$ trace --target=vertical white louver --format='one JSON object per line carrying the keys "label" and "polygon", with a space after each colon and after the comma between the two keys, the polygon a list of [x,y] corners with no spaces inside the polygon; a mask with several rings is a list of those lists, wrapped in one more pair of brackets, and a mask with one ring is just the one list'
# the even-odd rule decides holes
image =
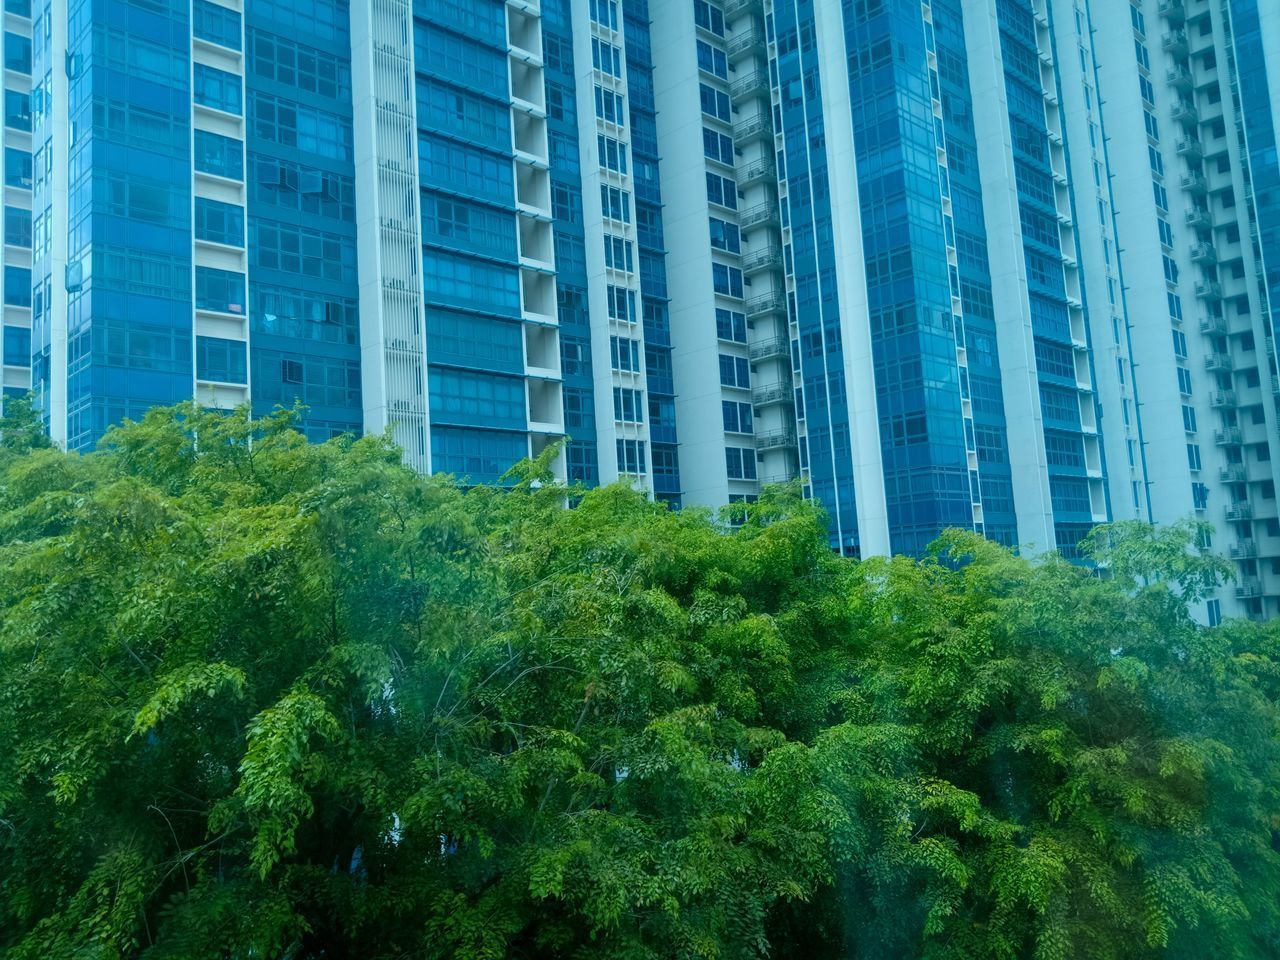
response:
{"label": "vertical white louver", "polygon": [[431,470],[427,403],[425,319],[417,170],[412,47],[412,4],[406,0],[367,0],[351,4],[351,20],[356,159],[356,182],[362,371],[366,431],[382,432],[390,425],[393,438],[402,446],[406,463],[424,472]]}

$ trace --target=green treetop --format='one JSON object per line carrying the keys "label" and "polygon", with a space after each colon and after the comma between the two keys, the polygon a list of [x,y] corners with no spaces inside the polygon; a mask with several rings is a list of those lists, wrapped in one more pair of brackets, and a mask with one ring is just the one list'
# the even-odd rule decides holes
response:
{"label": "green treetop", "polygon": [[38,442],[30,416],[10,399],[0,441],[0,955],[13,960],[301,958],[965,958],[1271,958],[1280,954],[1279,650],[1274,626],[1248,622],[1201,629],[1186,611],[1224,572],[1187,529],[1105,528],[1089,546],[1111,575],[1051,558],[1030,562],[970,533],[948,532],[926,559],[844,560],[828,551],[822,518],[790,488],[769,489],[735,529],[701,510],[670,511],[625,488],[563,489],[541,463],[524,463],[497,489],[414,475],[383,437],[306,444],[286,412],[259,421],[182,406],[112,431],[95,454],[65,454]]}

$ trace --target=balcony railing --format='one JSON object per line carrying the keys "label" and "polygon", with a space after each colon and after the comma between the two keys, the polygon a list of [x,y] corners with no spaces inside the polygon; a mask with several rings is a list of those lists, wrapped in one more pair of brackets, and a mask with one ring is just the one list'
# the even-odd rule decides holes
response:
{"label": "balcony railing", "polygon": [[797,446],[797,439],[794,431],[785,428],[756,435],[756,449],[762,451]]}
{"label": "balcony railing", "polygon": [[794,395],[793,390],[788,384],[777,383],[753,388],[752,397],[753,403],[756,407],[760,407],[783,403],[793,402]]}
{"label": "balcony railing", "polygon": [[785,293],[781,290],[774,290],[764,294],[757,296],[746,302],[745,311],[750,318],[758,317],[771,313],[786,312],[787,307]]}
{"label": "balcony railing", "polygon": [[786,338],[776,337],[754,342],[749,345],[749,356],[752,361],[762,361],[790,357],[790,344]]}

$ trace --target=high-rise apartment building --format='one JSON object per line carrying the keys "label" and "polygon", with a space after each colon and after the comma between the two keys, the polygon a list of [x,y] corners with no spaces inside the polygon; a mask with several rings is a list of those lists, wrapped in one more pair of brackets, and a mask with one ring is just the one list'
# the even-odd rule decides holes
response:
{"label": "high-rise apartment building", "polygon": [[1099,91],[1115,196],[1114,217],[1131,328],[1132,369],[1125,372],[1137,388],[1137,409],[1125,401],[1123,415],[1141,419],[1143,449],[1128,456],[1145,458],[1151,518],[1161,523],[1194,513],[1216,525],[1215,544],[1237,561],[1239,577],[1221,609],[1271,615],[1280,610],[1280,526],[1276,506],[1278,439],[1275,332],[1280,290],[1280,196],[1275,137],[1276,109],[1280,102],[1280,5],[1252,0],[1145,0],[1141,3],[1092,4],[1092,30],[1101,67]]}
{"label": "high-rise apartment building", "polygon": [[672,504],[717,506],[755,499],[762,483],[795,479],[829,514],[833,547],[849,554],[918,553],[946,526],[970,527],[1004,543],[1073,554],[1082,535],[1106,519],[1208,518],[1241,576],[1204,607],[1206,618],[1280,611],[1276,327],[1280,317],[1280,6],[1252,0],[193,0],[5,0],[4,390],[33,392],[52,437],[86,449],[120,418],[191,397],[213,406],[303,404],[309,437],[390,429],[415,467],[492,483],[516,460],[569,436],[557,468],[589,485],[624,478]]}

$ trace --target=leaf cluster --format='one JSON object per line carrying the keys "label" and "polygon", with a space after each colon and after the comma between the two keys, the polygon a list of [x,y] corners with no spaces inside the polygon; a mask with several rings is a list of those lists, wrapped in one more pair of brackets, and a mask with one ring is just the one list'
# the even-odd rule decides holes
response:
{"label": "leaf cluster", "polygon": [[0,429],[0,953],[11,958],[636,958],[840,957],[995,958],[1274,957],[1280,949],[1277,712],[1280,648],[1274,626],[1248,623],[1201,629],[1186,610],[1222,573],[1189,539],[1126,526],[1098,533],[1092,548],[1105,569],[1021,558],[972,534],[949,532],[924,559],[848,561],[829,553],[822,517],[790,487],[768,490],[737,524],[696,509],[672,512],[621,486],[587,491],[554,484],[546,460],[521,464],[495,489],[417,476],[381,436],[306,444],[286,410],[261,420],[183,405],[112,431],[99,451],[81,457],[40,446],[24,419]]}

